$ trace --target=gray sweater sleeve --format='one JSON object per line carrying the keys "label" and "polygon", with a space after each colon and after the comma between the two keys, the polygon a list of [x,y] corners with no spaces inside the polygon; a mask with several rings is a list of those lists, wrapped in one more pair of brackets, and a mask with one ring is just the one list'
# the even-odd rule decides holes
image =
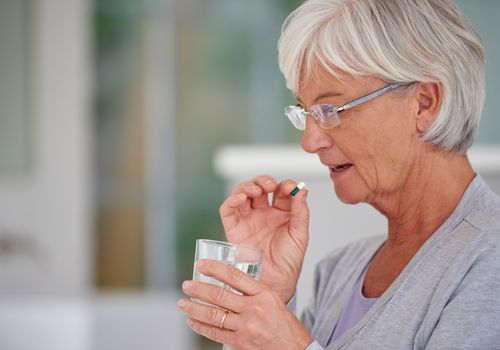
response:
{"label": "gray sweater sleeve", "polygon": [[[315,269],[313,285],[313,290],[315,291],[315,295],[310,299],[308,304],[305,308],[301,314],[301,320],[305,327],[310,331],[311,331],[315,321],[315,317],[317,313],[317,306],[316,308],[317,303],[318,295],[316,295],[318,291],[318,287],[320,278],[320,269],[318,264]],[[325,350],[320,344],[314,341],[304,350]]]}
{"label": "gray sweater sleeve", "polygon": [[318,296],[317,295],[318,290],[319,274],[319,269],[317,265],[315,268],[313,286],[314,295],[308,302],[307,306],[305,307],[300,316],[301,321],[310,332],[314,324],[317,311],[316,305]]}
{"label": "gray sweater sleeve", "polygon": [[497,238],[486,250],[481,253],[467,271],[465,271],[464,277],[450,297],[446,305],[442,310],[438,322],[434,325],[429,325],[430,336],[425,347],[426,350],[469,349],[498,349],[500,342],[500,245]]}
{"label": "gray sweater sleeve", "polygon": [[[288,304],[288,306],[289,310],[295,314],[296,314],[296,293],[292,298]],[[304,350],[324,350],[324,348],[315,341],[314,341]],[[302,314],[303,317],[306,313],[308,315],[307,318],[309,318],[309,322],[306,323],[310,323],[311,317],[314,318],[314,313],[308,308]],[[310,327],[305,326],[309,331]]]}
{"label": "gray sweater sleeve", "polygon": [[[309,303],[300,316],[301,321],[306,328],[310,331],[314,323],[316,311],[315,303],[316,295],[309,301]],[[292,313],[297,314],[297,293],[295,293],[291,300],[288,302],[287,307]],[[315,340],[304,350],[321,350],[323,349]],[[315,269],[314,287],[314,291],[317,291],[318,282],[319,278],[319,269],[317,265]]]}

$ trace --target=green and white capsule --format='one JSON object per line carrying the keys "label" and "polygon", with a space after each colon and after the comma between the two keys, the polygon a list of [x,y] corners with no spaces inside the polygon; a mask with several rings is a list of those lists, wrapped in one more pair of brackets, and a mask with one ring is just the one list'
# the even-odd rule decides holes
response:
{"label": "green and white capsule", "polygon": [[299,184],[292,190],[290,194],[291,196],[295,196],[305,185],[305,183],[303,182],[299,182]]}

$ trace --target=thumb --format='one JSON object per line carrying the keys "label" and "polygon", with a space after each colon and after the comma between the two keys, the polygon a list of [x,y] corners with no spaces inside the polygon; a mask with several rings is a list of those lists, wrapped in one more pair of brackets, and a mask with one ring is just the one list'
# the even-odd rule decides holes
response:
{"label": "thumb", "polygon": [[309,210],[307,202],[308,189],[303,189],[298,192],[296,196],[292,198],[291,205],[290,232],[294,237],[307,245],[308,240],[309,222]]}

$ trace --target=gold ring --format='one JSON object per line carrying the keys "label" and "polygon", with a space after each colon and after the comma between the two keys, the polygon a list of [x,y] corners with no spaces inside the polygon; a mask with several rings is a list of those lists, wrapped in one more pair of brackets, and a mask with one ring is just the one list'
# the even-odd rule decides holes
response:
{"label": "gold ring", "polygon": [[229,312],[230,311],[225,310],[224,314],[219,325],[219,328],[222,329],[223,329],[223,326],[227,316]]}

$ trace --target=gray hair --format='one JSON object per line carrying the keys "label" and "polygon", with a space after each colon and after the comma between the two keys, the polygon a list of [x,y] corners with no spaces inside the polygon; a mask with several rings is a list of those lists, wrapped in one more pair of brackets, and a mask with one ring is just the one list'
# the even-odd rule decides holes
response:
{"label": "gray hair", "polygon": [[334,66],[354,76],[376,76],[388,82],[407,83],[417,81],[429,83],[441,83],[443,91],[442,103],[438,115],[429,129],[422,135],[422,139],[444,150],[465,153],[471,145],[477,133],[485,96],[484,54],[480,37],[451,0],[308,0],[288,16],[283,25],[281,37],[278,44],[280,69],[285,76],[287,87],[297,95],[300,80],[310,76],[314,60],[318,62],[335,76]]}

